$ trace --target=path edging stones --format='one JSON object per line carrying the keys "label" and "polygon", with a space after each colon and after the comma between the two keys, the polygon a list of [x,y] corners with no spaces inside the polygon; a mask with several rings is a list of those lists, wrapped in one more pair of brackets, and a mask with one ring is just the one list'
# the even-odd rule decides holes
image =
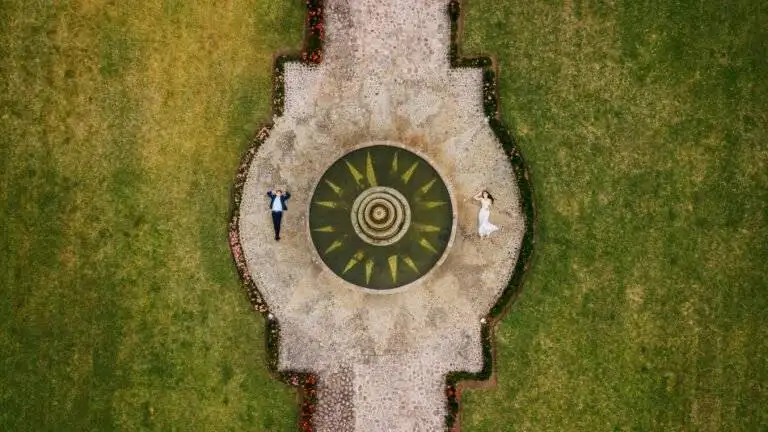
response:
{"label": "path edging stones", "polygon": [[[483,366],[479,373],[453,372],[446,375],[446,396],[447,410],[445,424],[446,430],[458,430],[462,382],[473,381],[486,381],[492,377],[494,356],[493,331],[521,290],[525,273],[531,265],[534,240],[534,229],[536,217],[529,171],[514,138],[500,119],[495,63],[490,57],[461,57],[459,47],[462,19],[461,9],[459,0],[451,0],[447,6],[451,24],[450,63],[453,68],[483,68],[483,109],[489,125],[500,142],[513,169],[520,195],[521,204],[525,220],[525,229],[517,261],[509,281],[496,302],[481,323]],[[243,287],[253,308],[267,318],[265,329],[268,367],[273,376],[288,384],[299,388],[300,408],[298,421],[299,431],[313,431],[312,417],[316,410],[317,400],[317,378],[314,374],[296,371],[278,371],[278,357],[280,338],[280,325],[271,313],[247,267],[241,244],[239,231],[240,207],[246,177],[252,161],[259,147],[269,137],[273,122],[258,131],[240,162],[233,184],[229,228],[229,246]],[[303,48],[300,54],[279,55],[275,58],[273,72],[272,109],[274,117],[282,116],[285,102],[284,71],[286,62],[300,62],[307,66],[314,66],[323,60],[324,25],[322,0],[307,0],[307,13]]]}

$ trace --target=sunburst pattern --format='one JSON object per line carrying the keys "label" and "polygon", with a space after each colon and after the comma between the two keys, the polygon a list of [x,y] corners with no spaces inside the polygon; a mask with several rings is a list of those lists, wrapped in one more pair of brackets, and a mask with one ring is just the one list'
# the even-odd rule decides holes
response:
{"label": "sunburst pattern", "polygon": [[389,289],[410,283],[426,274],[438,261],[444,252],[451,233],[453,218],[450,196],[444,183],[432,166],[419,156],[402,148],[387,146],[370,146],[351,152],[337,161],[325,172],[313,194],[310,210],[310,234],[322,259],[337,275],[354,284],[372,289]]}

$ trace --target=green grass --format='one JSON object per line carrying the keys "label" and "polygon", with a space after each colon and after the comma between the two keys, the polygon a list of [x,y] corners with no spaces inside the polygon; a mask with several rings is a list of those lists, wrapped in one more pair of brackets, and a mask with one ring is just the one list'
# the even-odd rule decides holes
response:
{"label": "green grass", "polygon": [[[490,54],[499,60],[502,116],[519,140],[532,172],[538,215],[535,256],[522,295],[497,332],[497,388],[464,392],[462,422],[465,431],[550,430],[768,430],[768,286],[764,278],[768,261],[768,32],[768,9],[758,0],[726,2],[542,2],[467,0],[463,51],[468,54]],[[272,53],[299,48],[304,8],[301,1],[250,1],[217,8],[179,1],[134,3],[97,1],[25,2],[10,0],[0,7],[0,340],[0,431],[150,430],[296,430],[296,392],[271,378],[266,369],[262,318],[250,311],[226,248],[229,191],[238,161],[257,125],[269,118]]]}
{"label": "green grass", "polygon": [[535,258],[520,299],[498,330],[497,388],[465,392],[462,431],[524,430],[768,430],[768,285],[764,279],[768,264],[768,90],[768,10],[763,2],[540,2],[467,0],[463,52],[496,56],[500,70],[500,97],[503,118],[518,138],[532,173],[538,216]]}
{"label": "green grass", "polygon": [[269,120],[271,62],[274,51],[300,47],[304,7],[300,3],[242,2],[227,8],[174,2],[135,4],[128,2],[9,2],[0,8],[0,66],[1,178],[0,244],[0,431],[202,430],[296,430],[296,391],[271,378],[266,368],[262,318],[252,312],[241,289],[226,245],[230,187],[236,166],[258,123]]}

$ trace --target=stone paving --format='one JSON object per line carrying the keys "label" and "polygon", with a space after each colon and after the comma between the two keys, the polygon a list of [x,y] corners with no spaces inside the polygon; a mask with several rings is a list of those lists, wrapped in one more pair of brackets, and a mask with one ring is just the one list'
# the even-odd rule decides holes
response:
{"label": "stone paving", "polygon": [[[450,28],[446,0],[327,0],[325,7],[326,36],[324,61],[316,67],[291,62],[285,66],[285,101],[283,117],[277,117],[270,136],[257,151],[249,169],[240,210],[240,238],[249,272],[281,326],[279,369],[312,372],[318,374],[318,410],[313,419],[316,431],[442,431],[446,412],[445,375],[451,371],[480,371],[482,364],[480,322],[505,287],[514,268],[525,227],[515,176],[502,148],[483,116],[481,69],[450,69],[448,55]],[[313,189],[327,167],[346,153],[360,146],[385,143],[404,146],[433,163],[453,195],[456,224],[455,236],[442,261],[432,272],[406,287],[381,293],[361,289],[337,277],[318,257],[309,234],[307,218]],[[470,198],[485,187],[496,197],[490,221],[503,227],[486,240],[477,235],[478,204]],[[266,190],[278,187],[291,192],[280,242],[274,241]]]}

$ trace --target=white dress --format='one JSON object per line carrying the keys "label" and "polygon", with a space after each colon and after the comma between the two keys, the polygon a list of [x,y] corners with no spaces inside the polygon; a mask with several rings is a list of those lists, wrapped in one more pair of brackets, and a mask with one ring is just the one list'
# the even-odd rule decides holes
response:
{"label": "white dress", "polygon": [[479,201],[481,201],[481,208],[478,215],[478,231],[480,236],[483,237],[487,236],[500,228],[494,225],[489,222],[491,200],[484,198]]}

